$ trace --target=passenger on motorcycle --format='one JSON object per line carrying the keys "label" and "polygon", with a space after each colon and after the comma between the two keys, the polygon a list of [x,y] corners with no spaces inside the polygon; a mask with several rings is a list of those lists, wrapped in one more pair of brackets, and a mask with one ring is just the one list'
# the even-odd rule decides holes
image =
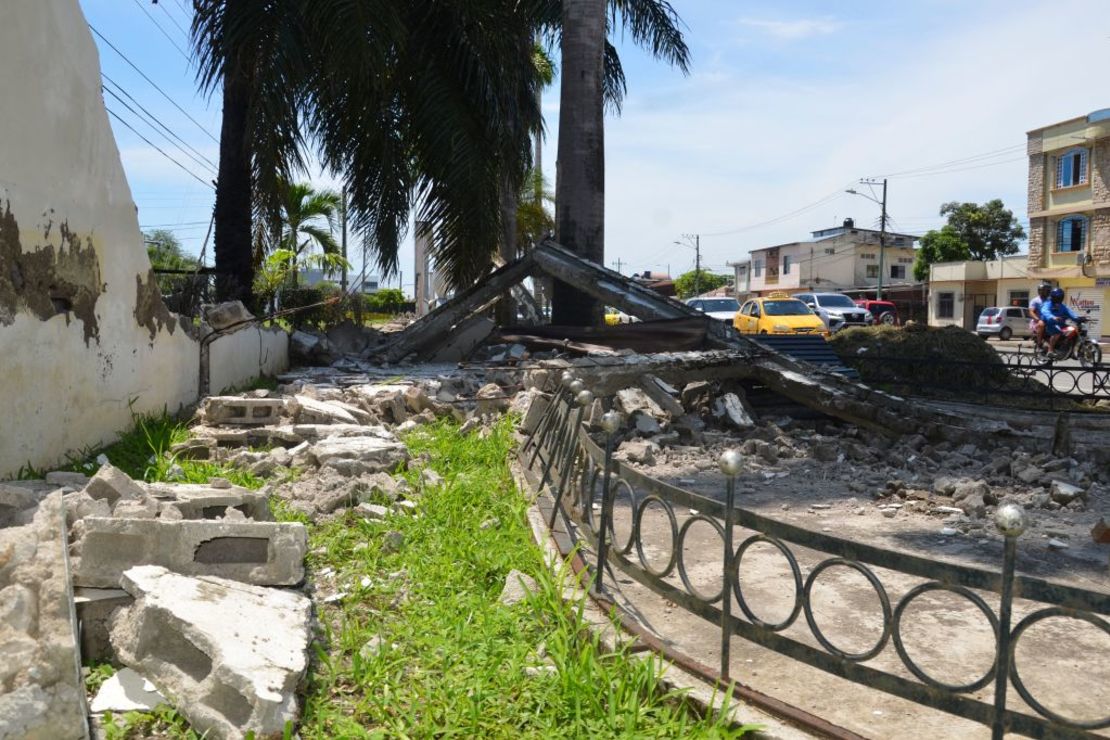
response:
{"label": "passenger on motorcycle", "polygon": [[1041,316],[1041,308],[1047,302],[1052,287],[1050,283],[1042,282],[1037,289],[1037,296],[1030,301],[1028,308],[1028,312],[1030,319],[1030,330],[1035,339],[1036,346],[1040,346],[1043,342],[1045,330],[1045,323]]}
{"label": "passenger on motorcycle", "polygon": [[1045,325],[1045,332],[1048,337],[1048,351],[1053,351],[1062,334],[1062,329],[1066,324],[1068,319],[1079,322],[1079,318],[1064,302],[1064,290],[1060,288],[1055,288],[1050,291],[1049,298],[1041,307],[1041,316]]}

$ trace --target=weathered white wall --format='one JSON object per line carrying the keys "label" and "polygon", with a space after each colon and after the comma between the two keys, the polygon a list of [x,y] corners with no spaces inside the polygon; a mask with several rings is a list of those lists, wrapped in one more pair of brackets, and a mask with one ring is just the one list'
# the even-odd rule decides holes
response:
{"label": "weathered white wall", "polygon": [[[186,334],[157,298],[134,206],[102,100],[98,56],[77,0],[4,1],[0,36],[0,242],[0,479],[12,476],[21,465],[48,466],[85,447],[109,442],[132,424],[132,412],[174,410],[197,399],[200,345]],[[221,383],[242,369],[237,367],[221,378]]]}
{"label": "weathered white wall", "polygon": [[289,335],[281,329],[265,329],[252,324],[230,334],[221,336],[209,345],[209,393],[216,394],[238,387],[261,374],[272,376],[288,368]]}

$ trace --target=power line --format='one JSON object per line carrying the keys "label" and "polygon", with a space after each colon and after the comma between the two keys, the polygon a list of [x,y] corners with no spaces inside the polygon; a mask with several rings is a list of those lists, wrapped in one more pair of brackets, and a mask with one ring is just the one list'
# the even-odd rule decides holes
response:
{"label": "power line", "polygon": [[709,237],[726,236],[752,230],[777,223],[789,219],[825,204],[842,196],[844,188],[853,183],[848,183],[843,187],[836,190],[816,201],[784,214],[767,220],[720,232],[702,234],[702,236]]}
{"label": "power line", "polygon": [[106,111],[141,139],[199,182],[200,182],[213,189],[215,189],[211,183],[205,181],[155,144],[140,133],[132,126],[124,120],[121,116],[105,106]]}
{"label": "power line", "polygon": [[144,121],[149,126],[178,149],[184,155],[203,168],[210,170],[212,174],[216,174],[218,169],[193,155],[156,128],[150,121],[146,119],[136,111],[130,105],[111,89],[102,86],[102,90],[111,95],[137,118]]}
{"label": "power line", "polygon": [[1007,155],[1026,148],[1026,144],[1019,144],[979,154],[931,165],[914,168],[873,176],[875,178],[890,178],[940,170]]}
{"label": "power line", "polygon": [[140,228],[144,229],[169,228],[177,228],[190,226],[207,225],[208,220],[203,221],[187,222],[140,225]]}
{"label": "power line", "polygon": [[1012,158],[989,163],[957,168],[900,176],[891,179],[909,179],[962,172],[996,166],[1022,161],[1026,161],[1026,157],[1022,157]]}
{"label": "power line", "polygon": [[219,144],[219,140],[214,136],[201,124],[187,112],[168,94],[152,80],[133,62],[105,37],[91,24],[89,24],[90,29],[106,44],[160,93],[173,105],[214,142]]}
{"label": "power line", "polygon": [[135,3],[146,16],[158,29],[178,52],[185,58],[186,62],[191,64],[191,59],[170,35],[139,0],[133,0]]}
{"label": "power line", "polygon": [[156,3],[166,14],[170,20],[178,29],[188,41],[190,35],[189,32],[184,29],[173,15],[169,11],[165,3],[160,4]]}
{"label": "power line", "polygon": [[111,84],[138,107],[151,119],[152,119],[162,128],[175,139],[203,160],[214,169],[218,169],[218,166],[199,151],[186,142],[184,139],[173,131],[156,116],[143,106],[121,85],[113,80],[106,74],[102,72],[102,77]]}

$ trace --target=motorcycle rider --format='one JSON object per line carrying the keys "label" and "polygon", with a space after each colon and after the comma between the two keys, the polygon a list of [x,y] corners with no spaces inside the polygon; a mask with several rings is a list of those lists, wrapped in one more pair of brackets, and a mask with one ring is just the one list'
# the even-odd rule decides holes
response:
{"label": "motorcycle rider", "polygon": [[1068,319],[1079,321],[1079,317],[1064,302],[1065,291],[1058,287],[1050,290],[1049,299],[1041,306],[1041,317],[1045,325],[1045,332],[1048,337],[1048,351],[1053,353],[1062,333],[1062,327],[1066,326]]}
{"label": "motorcycle rider", "polygon": [[1045,323],[1041,316],[1040,312],[1043,305],[1048,300],[1052,285],[1047,282],[1042,282],[1037,288],[1037,296],[1030,301],[1027,311],[1030,318],[1030,330],[1034,337],[1036,346],[1040,347],[1043,343],[1045,330]]}

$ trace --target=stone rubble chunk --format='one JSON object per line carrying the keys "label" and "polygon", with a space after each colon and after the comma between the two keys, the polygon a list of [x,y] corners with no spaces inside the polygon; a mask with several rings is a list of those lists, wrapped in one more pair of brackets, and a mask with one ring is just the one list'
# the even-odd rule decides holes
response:
{"label": "stone rubble chunk", "polygon": [[618,390],[614,401],[615,408],[627,417],[631,417],[634,412],[640,411],[650,416],[660,417],[664,416],[664,410],[646,393],[638,387]]}
{"label": "stone rubble chunk", "polygon": [[1052,500],[1059,504],[1064,505],[1071,503],[1075,499],[1084,497],[1084,488],[1064,481],[1054,479],[1051,483],[1049,493]]}
{"label": "stone rubble chunk", "polygon": [[512,569],[506,577],[503,589],[499,597],[499,601],[502,605],[511,606],[519,603],[538,590],[537,583],[533,578],[518,570]]}
{"label": "stone rubble chunk", "polygon": [[291,586],[302,582],[304,574],[303,562],[307,546],[307,536],[303,524],[288,523],[211,520],[163,521],[159,519],[125,519],[89,517],[76,523],[73,529],[73,581],[75,585],[102,588],[117,588],[124,571],[138,564],[160,565],[185,575],[214,575],[254,584]]}
{"label": "stone rubble chunk", "polygon": [[366,436],[362,437],[340,437],[321,440],[311,447],[308,455],[319,465],[323,465],[334,459],[354,460],[365,464],[366,472],[389,471],[406,462],[409,457],[407,447],[395,438],[384,438],[380,436]]}
{"label": "stone rubble chunk", "polygon": [[752,412],[738,395],[734,393],[725,393],[714,401],[714,414],[724,417],[731,427],[741,430],[755,428],[755,420]]}
{"label": "stone rubble chunk", "polygon": [[145,489],[121,470],[109,464],[103,464],[83,490],[94,499],[103,499],[113,506],[121,499],[141,499],[145,493]]}
{"label": "stone rubble chunk", "polygon": [[69,487],[75,490],[79,490],[85,487],[89,481],[89,477],[82,473],[70,471],[54,471],[46,473],[45,482],[55,487]]}
{"label": "stone rubble chunk", "polygon": [[20,487],[0,484],[0,527],[16,521],[19,515],[32,509],[39,503],[40,496],[30,490]]}
{"label": "stone rubble chunk", "polygon": [[492,414],[499,414],[505,412],[509,407],[509,400],[506,396],[506,392],[500,385],[491,382],[486,384],[479,388],[475,396],[478,402],[476,410],[479,415]]}
{"label": "stone rubble chunk", "polygon": [[240,324],[245,324],[254,318],[241,301],[235,300],[204,307],[204,317],[207,323],[215,330],[219,331]]}
{"label": "stone rubble chunk", "polygon": [[618,449],[619,454],[620,453],[630,461],[650,466],[655,464],[655,455],[659,448],[654,442],[638,440],[628,440],[621,443]]}
{"label": "stone rubble chunk", "polygon": [[127,712],[131,711],[148,712],[165,703],[166,699],[152,683],[130,668],[124,667],[104,681],[90,705],[90,711],[94,713],[113,712]]}
{"label": "stone rubble chunk", "polygon": [[111,640],[121,660],[149,678],[196,730],[217,738],[245,738],[249,732],[259,737],[281,737],[286,723],[295,723],[299,713],[295,692],[306,671],[311,619],[311,601],[302,595],[288,590],[262,588],[212,576],[188,577],[157,566],[145,565],[128,569],[121,584],[136,599],[134,604],[117,612],[111,623]]}
{"label": "stone rubble chunk", "polygon": [[318,400],[303,394],[294,396],[295,405],[295,421],[300,424],[359,424],[359,420],[346,409],[333,402]]}
{"label": "stone rubble chunk", "polygon": [[87,736],[85,697],[81,675],[73,597],[66,566],[67,554],[65,512],[62,493],[56,490],[41,501],[28,525],[0,528],[0,738],[83,738]]}

